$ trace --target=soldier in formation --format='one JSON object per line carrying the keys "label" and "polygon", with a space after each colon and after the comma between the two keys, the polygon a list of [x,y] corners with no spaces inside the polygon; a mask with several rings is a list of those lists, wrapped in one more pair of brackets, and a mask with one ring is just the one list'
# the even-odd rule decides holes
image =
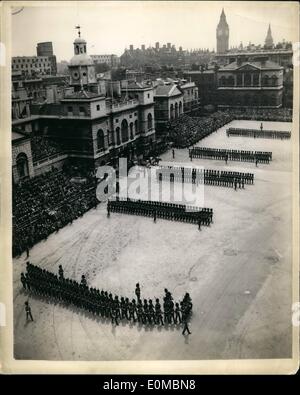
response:
{"label": "soldier in formation", "polygon": [[[85,275],[81,275],[81,281],[79,282],[69,279],[64,276],[62,267],[60,264],[58,275],[27,262],[26,269],[26,274],[21,273],[21,280],[24,290],[32,292],[48,299],[54,299],[67,305],[72,305],[85,310],[94,315],[110,320],[112,324],[119,325],[119,321],[126,320],[134,323],[137,322],[141,325],[164,325],[179,324],[183,322],[186,317],[190,318],[192,311],[192,304],[190,296],[187,292],[182,301],[174,302],[172,294],[166,288],[163,300],[163,310],[159,298],[141,300],[140,286],[137,282],[135,292],[136,297],[131,300],[123,296],[113,295],[107,291],[101,290],[88,286]],[[33,320],[30,307],[28,302],[25,303],[26,318]]]}

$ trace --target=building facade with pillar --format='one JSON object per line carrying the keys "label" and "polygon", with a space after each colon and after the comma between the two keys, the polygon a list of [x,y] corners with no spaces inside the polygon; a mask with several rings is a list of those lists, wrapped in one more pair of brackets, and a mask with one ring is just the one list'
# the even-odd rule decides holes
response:
{"label": "building facade with pillar", "polygon": [[251,62],[244,62],[238,60],[218,70],[217,80],[218,84],[217,91],[218,107],[255,107],[278,108],[282,106],[283,82],[283,67],[268,60],[264,60]]}

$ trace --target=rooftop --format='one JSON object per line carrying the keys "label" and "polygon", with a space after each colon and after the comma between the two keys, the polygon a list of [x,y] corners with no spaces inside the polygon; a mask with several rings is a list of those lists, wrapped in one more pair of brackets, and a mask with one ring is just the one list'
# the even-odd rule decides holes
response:
{"label": "rooftop", "polygon": [[69,93],[71,94],[66,94],[63,100],[76,99],[93,99],[99,97],[103,97],[103,95],[98,93],[90,92],[91,91],[80,90],[82,91],[75,92]]}
{"label": "rooftop", "polygon": [[168,96],[168,97],[177,95],[182,94],[175,84],[165,84],[163,85],[158,85],[155,90],[155,96]]}
{"label": "rooftop", "polygon": [[257,61],[243,62],[239,62],[235,61],[221,68],[220,67],[220,71],[227,70],[234,70],[242,68],[246,66],[251,66],[258,69],[263,70],[274,69],[279,70],[283,68],[276,63],[269,60],[265,60],[267,61]]}
{"label": "rooftop", "polygon": [[24,134],[21,132],[12,131],[11,137],[13,142],[14,141],[27,137],[26,134]]}

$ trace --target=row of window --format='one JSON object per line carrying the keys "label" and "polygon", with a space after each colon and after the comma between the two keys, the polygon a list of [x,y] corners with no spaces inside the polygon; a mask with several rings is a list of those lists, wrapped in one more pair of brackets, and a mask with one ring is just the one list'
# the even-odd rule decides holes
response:
{"label": "row of window", "polygon": [[12,68],[14,69],[18,69],[21,68],[19,69],[27,68],[25,69],[31,68],[29,69],[38,67],[42,68],[51,67],[51,64],[49,63],[46,64],[40,64],[30,65],[32,64],[28,65],[29,64],[22,65],[24,64],[18,65],[19,64],[15,65],[12,65]]}
{"label": "row of window", "polygon": [[[239,86],[258,86],[259,84],[259,74],[257,73],[251,73],[253,74],[248,73],[242,74],[238,73],[236,76],[236,85]],[[261,82],[263,86],[277,86],[278,81],[278,77],[275,75],[270,76],[266,75],[262,77],[262,82]],[[235,80],[233,76],[229,76],[229,77],[222,76],[219,80],[219,86],[234,86],[235,84]]]}
{"label": "row of window", "polygon": [[177,101],[174,106],[173,103],[170,106],[170,118],[172,119],[176,118],[180,115],[181,115],[183,111],[182,110],[182,103],[180,100],[179,105],[178,105]]}
{"label": "row of window", "polygon": [[[132,122],[128,125],[127,119],[123,119],[121,124],[121,128],[117,127],[115,131],[108,131],[109,141],[110,146],[115,144],[115,132],[116,134],[116,141],[117,145],[119,145],[128,141],[130,136],[131,141],[134,137],[134,135],[138,134],[138,121]],[[104,131],[100,128],[97,133],[97,149],[101,151],[105,149],[105,142]],[[153,118],[150,112],[147,117],[147,129],[150,130],[153,128]]]}
{"label": "row of window", "polygon": [[[115,119],[115,123],[119,123],[119,119]],[[129,116],[130,120],[132,118],[132,114],[130,114]],[[135,118],[137,115],[136,111],[134,114]]]}
{"label": "row of window", "polygon": [[49,59],[47,58],[29,58],[25,59],[25,58],[23,59],[12,59],[12,63],[33,63],[40,62],[44,63],[49,61]]}

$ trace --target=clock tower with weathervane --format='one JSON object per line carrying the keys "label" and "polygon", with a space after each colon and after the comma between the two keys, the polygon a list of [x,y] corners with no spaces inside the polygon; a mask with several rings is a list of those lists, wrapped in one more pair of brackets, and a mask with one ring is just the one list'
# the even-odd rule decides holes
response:
{"label": "clock tower with weathervane", "polygon": [[88,90],[88,87],[97,83],[96,78],[94,64],[92,59],[87,53],[87,44],[85,40],[81,37],[80,26],[76,26],[76,29],[78,29],[78,37],[74,41],[74,55],[70,61],[69,66],[68,66],[71,78],[70,85],[74,87],[75,91],[86,89]]}
{"label": "clock tower with weathervane", "polygon": [[228,51],[229,47],[229,28],[224,11],[224,9],[222,9],[222,13],[221,14],[219,23],[216,30],[217,48],[217,53],[224,53]]}

